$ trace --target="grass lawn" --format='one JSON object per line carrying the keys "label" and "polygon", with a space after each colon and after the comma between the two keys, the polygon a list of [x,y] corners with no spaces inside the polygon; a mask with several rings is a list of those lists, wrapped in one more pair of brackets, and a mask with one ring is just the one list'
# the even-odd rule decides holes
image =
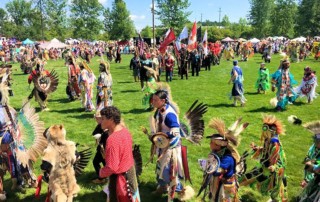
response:
{"label": "grass lawn", "polygon": [[[242,134],[242,141],[239,147],[240,153],[248,149],[251,142],[259,144],[262,124],[262,113],[275,114],[286,126],[286,135],[280,137],[287,157],[288,190],[290,201],[301,192],[299,184],[303,177],[303,166],[302,162],[312,142],[311,134],[301,126],[292,125],[287,120],[288,115],[295,115],[306,122],[320,119],[319,107],[320,99],[316,99],[312,104],[306,104],[306,100],[298,100],[294,105],[289,105],[287,110],[283,112],[275,112],[269,101],[276,94],[270,91],[265,94],[257,94],[254,86],[257,78],[259,65],[262,61],[260,53],[256,55],[247,62],[240,62],[244,75],[245,96],[248,100],[245,107],[233,107],[232,101],[227,98],[233,86],[227,84],[232,66],[232,61],[222,61],[220,66],[212,66],[210,71],[201,70],[199,77],[193,77],[189,74],[189,80],[181,80],[175,68],[174,79],[170,82],[173,100],[180,106],[181,118],[196,98],[207,104],[209,108],[204,117],[206,125],[212,117],[220,117],[229,125],[239,117],[243,116],[243,121],[251,123]],[[65,89],[67,82],[67,70],[62,59],[57,61],[48,61],[46,68],[50,70],[55,69],[59,75],[59,85],[57,91],[50,95],[48,106],[51,110],[47,112],[39,112],[41,119],[47,127],[53,124],[64,124],[67,131],[67,138],[76,142],[91,147],[94,154],[96,147],[95,142],[91,134],[96,124],[93,118],[94,112],[86,112],[81,107],[80,101],[69,102],[65,93]],[[133,55],[123,55],[123,60],[121,64],[111,63],[111,70],[113,78],[113,93],[114,103],[121,111],[125,122],[132,134],[135,144],[139,144],[143,157],[144,165],[149,157],[150,142],[140,130],[140,126],[149,126],[148,117],[153,113],[145,110],[141,103],[142,95],[140,83],[134,82],[132,73],[129,69],[129,62]],[[75,201],[85,202],[90,201],[100,202],[105,201],[106,196],[102,191],[103,186],[92,184],[91,180],[96,177],[91,161],[83,175],[78,178],[78,182],[81,187],[81,191]],[[206,157],[209,152],[209,140],[204,139],[201,146],[195,146],[183,140],[183,144],[188,146],[188,158],[193,186],[197,194],[202,180],[202,173],[197,163],[197,159]],[[150,163],[143,169],[139,188],[142,201],[165,201],[166,197],[160,197],[150,194],[156,187],[155,172],[155,164]],[[27,76],[21,72],[18,64],[14,64],[13,79],[13,90],[15,95],[10,100],[12,106],[17,109],[21,109],[22,101],[29,95],[31,91],[27,83]],[[44,201],[48,186],[43,182],[40,200],[35,200],[34,195],[35,189],[28,189],[26,195],[10,192],[11,182],[7,173],[5,183],[5,189],[8,194],[8,201]],[[320,63],[311,58],[303,62],[291,64],[291,71],[300,84],[303,74],[303,68],[308,65],[316,71]],[[269,197],[264,197],[249,187],[240,187],[240,193],[246,197],[244,201],[252,201],[248,199],[254,197],[253,201],[266,201]],[[270,64],[266,65],[272,74],[278,67],[281,56],[274,55]],[[98,77],[98,56],[92,60],[90,66]],[[39,167],[40,160],[35,166],[34,172],[38,175],[42,174]],[[207,128],[204,132],[206,136],[214,133],[212,129]],[[33,99],[32,104],[39,111],[39,106]],[[256,163],[249,159],[250,168]],[[200,196],[192,201],[200,201]],[[166,80],[163,74],[161,81]]]}

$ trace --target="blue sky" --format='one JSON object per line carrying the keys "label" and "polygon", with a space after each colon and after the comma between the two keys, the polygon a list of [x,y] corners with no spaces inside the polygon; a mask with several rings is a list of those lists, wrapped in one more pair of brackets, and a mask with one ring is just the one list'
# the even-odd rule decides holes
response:
{"label": "blue sky", "polygon": [[[203,21],[207,20],[215,21],[219,21],[219,8],[221,8],[221,20],[224,15],[228,16],[231,22],[238,22],[240,17],[246,18],[250,9],[249,0],[189,0],[190,4],[191,4],[187,11],[192,11],[192,13],[189,17],[190,21],[201,21],[201,13]],[[140,30],[147,25],[152,26],[152,19],[151,8],[152,0],[125,0],[128,9],[134,22],[136,29]],[[104,7],[111,7],[114,0],[99,0],[99,2],[103,4]],[[0,5],[1,8],[5,8],[5,4],[11,0],[1,0]],[[161,24],[157,19],[154,24]]]}

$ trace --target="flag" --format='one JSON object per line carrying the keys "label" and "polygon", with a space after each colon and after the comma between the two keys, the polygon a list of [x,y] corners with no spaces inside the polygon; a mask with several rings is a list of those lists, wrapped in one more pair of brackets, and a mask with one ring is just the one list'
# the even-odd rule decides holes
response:
{"label": "flag", "polygon": [[197,48],[197,42],[196,44],[197,38],[197,25],[195,21],[194,23],[189,37],[188,44],[188,50],[191,51]]}
{"label": "flag", "polygon": [[181,32],[179,36],[179,41],[183,40],[184,39],[188,38],[188,30],[186,26],[185,26]]}
{"label": "flag", "polygon": [[137,46],[139,51],[139,55],[142,56],[144,52],[144,42],[142,38],[140,32],[139,35]]}
{"label": "flag", "polygon": [[197,30],[197,41],[200,42],[201,42],[201,37],[202,39],[201,34],[202,36],[201,29],[201,25]]}
{"label": "flag", "polygon": [[181,48],[181,43],[178,38],[175,42],[175,47],[176,47],[179,52]]}
{"label": "flag", "polygon": [[208,49],[207,34],[207,30],[205,30],[205,31],[202,42],[204,51],[205,56],[206,55],[208,55]]}
{"label": "flag", "polygon": [[159,50],[161,53],[165,53],[166,49],[167,46],[176,39],[173,29],[171,27],[170,31],[167,36],[161,44]]}
{"label": "flag", "polygon": [[165,37],[163,38],[166,38],[170,32],[170,27],[165,34]]}

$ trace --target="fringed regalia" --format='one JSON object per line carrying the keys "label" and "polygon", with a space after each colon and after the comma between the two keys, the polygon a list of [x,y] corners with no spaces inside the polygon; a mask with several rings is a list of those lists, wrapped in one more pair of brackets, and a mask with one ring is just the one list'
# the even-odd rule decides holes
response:
{"label": "fringed regalia", "polygon": [[73,56],[69,53],[70,55],[67,60],[68,74],[68,84],[66,89],[66,93],[68,96],[70,100],[74,100],[79,97],[80,97],[81,93],[81,91],[79,85],[78,78],[80,75],[80,69],[78,65],[77,65]]}
{"label": "fringed regalia", "polygon": [[254,153],[253,158],[259,160],[260,164],[250,171],[244,174],[239,180],[240,186],[245,185],[251,184],[257,181],[257,188],[261,193],[267,195],[268,193],[273,201],[280,201],[285,202],[288,200],[287,191],[287,180],[285,172],[286,164],[286,159],[282,144],[281,143],[279,137],[280,134],[284,134],[284,130],[281,122],[277,120],[275,116],[271,115],[265,115],[263,119],[263,125],[261,139],[262,145],[264,146],[260,147],[253,145],[253,151]]}
{"label": "fringed regalia", "polygon": [[233,85],[230,98],[231,100],[233,96],[234,102],[235,107],[238,99],[242,105],[246,102],[246,98],[244,97],[243,80],[244,80],[241,68],[237,66],[234,66],[230,74],[231,74],[231,77],[235,79],[232,80],[233,84]]}
{"label": "fringed regalia", "polygon": [[289,68],[290,64],[287,60],[283,61],[280,67],[275,73],[271,75],[272,81],[271,79],[272,85],[273,87],[277,87],[276,98],[277,96],[277,109],[282,110],[284,110],[289,101],[290,102],[292,103],[296,100],[297,96],[293,88],[293,85],[297,84],[297,83],[294,79],[293,75],[290,73]]}
{"label": "fringed regalia", "polygon": [[108,63],[103,60],[100,62],[99,71],[100,69],[100,74],[98,78],[97,91],[97,110],[100,110],[108,106],[112,106],[113,102],[112,93],[112,83],[113,85],[112,76],[110,70],[110,64]]}
{"label": "fringed regalia", "polygon": [[305,165],[304,180],[307,184],[303,191],[302,192],[299,197],[299,202],[313,202],[320,201],[320,188],[319,190],[320,184],[320,142],[320,121],[316,121],[314,122],[308,123],[303,126],[306,128],[313,133],[314,133],[314,144],[310,147],[306,157],[304,160]]}
{"label": "fringed regalia", "polygon": [[92,101],[93,93],[92,84],[94,83],[95,77],[92,71],[87,65],[85,61],[83,61],[80,65],[81,71],[79,79],[79,84],[81,92],[81,99],[82,105],[85,109],[87,111],[91,111],[95,109],[95,108]]}
{"label": "fringed regalia", "polygon": [[305,69],[305,73],[301,83],[298,87],[294,89],[297,95],[298,96],[302,98],[303,97],[307,97],[308,103],[310,103],[317,97],[316,88],[318,86],[317,82],[317,78],[314,71],[312,71],[310,67],[306,67]]}
{"label": "fringed regalia", "polygon": [[150,161],[152,161],[154,153],[158,156],[156,168],[156,178],[158,185],[157,190],[153,193],[160,194],[168,192],[168,201],[172,201],[175,196],[175,192],[178,192],[180,200],[188,200],[193,197],[194,193],[193,189],[189,186],[183,186],[182,181],[183,179],[191,181],[189,171],[187,160],[187,147],[180,144],[183,137],[190,141],[197,144],[200,142],[203,136],[204,127],[203,114],[207,111],[207,107],[204,103],[197,104],[196,100],[186,113],[184,118],[187,124],[185,124],[179,120],[179,110],[176,104],[172,101],[171,97],[170,86],[163,84],[163,86],[159,86],[159,90],[153,95],[155,96],[159,93],[164,93],[167,98],[162,108],[158,108],[153,116],[150,117],[150,121],[151,135],[144,127],[144,131],[152,142]]}
{"label": "fringed regalia", "polygon": [[260,68],[258,74],[258,78],[256,82],[256,85],[255,86],[258,91],[258,92],[263,91],[264,91],[264,92],[269,90],[270,89],[270,85],[269,70],[266,68]]}
{"label": "fringed regalia", "polygon": [[[211,139],[211,144],[218,145],[220,146],[220,150],[216,150],[216,148],[212,148],[212,152],[209,154],[207,159],[198,159],[200,165],[204,171],[203,180],[201,187],[199,191],[198,196],[204,191],[203,200],[208,196],[211,202],[218,202],[222,201],[235,202],[239,202],[238,191],[238,187],[237,174],[242,171],[241,169],[242,159],[239,154],[236,148],[239,144],[239,140],[238,136],[248,125],[248,123],[240,124],[241,118],[236,121],[233,125],[228,128],[225,127],[225,123],[219,118],[214,118],[209,122],[209,127],[216,129],[218,133],[207,137]],[[209,193],[206,192],[209,185]]]}
{"label": "fringed regalia", "polygon": [[225,48],[223,52],[223,55],[225,59],[229,61],[229,60],[234,58],[234,51],[230,45],[226,47]]}
{"label": "fringed regalia", "polygon": [[154,92],[155,93],[158,87],[156,80],[158,74],[157,73],[154,69],[144,66],[143,68],[147,69],[147,78],[148,76],[147,85],[141,90],[143,90],[144,96],[142,99],[142,104],[146,109],[151,108],[152,108],[151,104],[152,100],[152,96]]}

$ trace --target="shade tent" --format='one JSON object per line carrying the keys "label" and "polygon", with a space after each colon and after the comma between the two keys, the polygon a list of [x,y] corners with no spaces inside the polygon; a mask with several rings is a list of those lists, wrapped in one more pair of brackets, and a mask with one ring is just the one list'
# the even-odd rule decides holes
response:
{"label": "shade tent", "polygon": [[221,40],[223,42],[233,42],[234,40],[229,37],[227,37]]}
{"label": "shade tent", "polygon": [[260,42],[260,40],[256,38],[255,38],[248,40],[252,43],[256,43]]}
{"label": "shade tent", "polygon": [[292,39],[292,41],[305,42],[306,40],[306,38],[301,36],[301,37],[296,38]]}
{"label": "shade tent", "polygon": [[28,37],[26,40],[22,41],[22,44],[25,45],[29,45],[34,44],[33,40],[32,42]]}
{"label": "shade tent", "polygon": [[241,42],[246,42],[247,40],[243,38],[239,38],[238,41]]}
{"label": "shade tent", "polygon": [[68,46],[66,44],[59,41],[59,40],[55,38],[53,39],[49,42],[44,43],[40,44],[40,48],[46,49],[55,48],[64,48]]}

